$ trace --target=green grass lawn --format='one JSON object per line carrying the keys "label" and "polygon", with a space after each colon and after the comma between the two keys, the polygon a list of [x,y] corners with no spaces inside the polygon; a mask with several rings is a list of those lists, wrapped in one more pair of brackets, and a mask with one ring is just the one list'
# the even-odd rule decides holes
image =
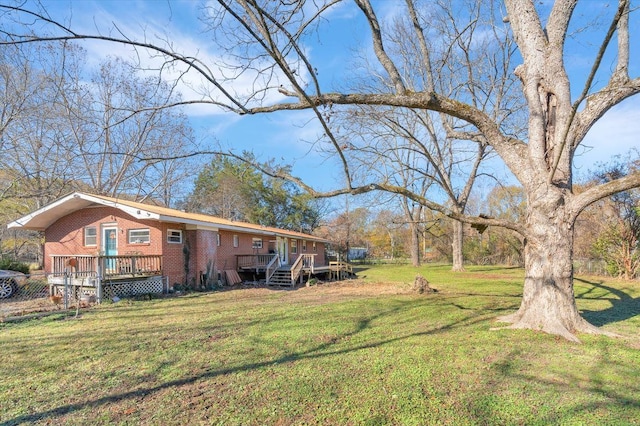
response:
{"label": "green grass lawn", "polygon": [[[556,337],[530,331],[490,330],[498,325],[493,319],[519,307],[523,270],[481,266],[459,274],[450,273],[447,266],[427,265],[417,270],[409,266],[359,267],[360,280],[319,285],[290,291],[249,288],[146,301],[123,301],[86,310],[76,319],[60,315],[22,322],[0,324],[1,371],[0,380],[0,424],[138,424],[317,425],[334,424],[367,425],[457,425],[514,424],[611,425],[640,424],[640,283],[581,276],[576,282],[579,309],[591,322],[626,337],[579,336],[583,344],[573,344]],[[410,291],[417,272],[423,274],[439,292],[421,296]]]}

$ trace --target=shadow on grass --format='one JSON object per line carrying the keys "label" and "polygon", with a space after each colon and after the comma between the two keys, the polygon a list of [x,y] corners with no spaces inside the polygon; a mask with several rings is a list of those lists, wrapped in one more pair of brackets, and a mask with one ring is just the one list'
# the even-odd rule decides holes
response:
{"label": "shadow on grass", "polygon": [[[396,342],[418,337],[439,334],[461,327],[466,327],[489,320],[493,317],[477,312],[433,329],[365,343],[348,347],[343,349],[333,348],[338,342],[345,341],[370,327],[372,322],[389,315],[408,309],[407,303],[399,303],[397,306],[358,321],[353,330],[344,333],[339,337],[328,342],[322,342],[307,350],[296,353],[288,353],[260,362],[256,362],[223,369],[206,370],[198,374],[139,389],[127,391],[94,399],[64,405],[41,412],[19,416],[0,423],[0,426],[27,424],[38,422],[55,422],[55,418],[89,407],[95,408],[128,400],[147,397],[167,389],[193,384],[199,381],[236,373],[259,369],[277,364],[295,362],[301,360],[313,359],[346,354],[362,350],[379,347]],[[418,304],[426,303],[425,299]]]}
{"label": "shadow on grass", "polygon": [[[487,392],[469,400],[466,408],[469,419],[474,419],[479,424],[486,424],[487,419],[492,419],[492,424],[599,424],[598,418],[604,413],[615,419],[608,418],[606,424],[636,424],[636,413],[640,406],[640,400],[637,396],[640,389],[636,380],[630,379],[627,386],[616,386],[606,379],[606,371],[608,366],[617,364],[621,369],[619,354],[613,353],[605,340],[598,344],[596,351],[599,361],[591,365],[577,365],[573,368],[560,369],[556,368],[552,376],[532,374],[530,368],[523,368],[521,361],[527,357],[527,353],[514,348],[500,361],[495,363],[494,367],[506,381],[504,382],[528,383],[528,388],[555,389],[558,395],[566,395],[561,405],[549,404],[546,410],[538,410],[535,406],[531,407],[521,404],[516,395],[505,392],[506,398],[497,392]],[[637,377],[635,363],[629,362],[621,374],[630,377]],[[593,396],[592,400],[570,397],[575,393],[577,388]],[[585,374],[589,379],[585,381]]]}
{"label": "shadow on grass", "polygon": [[512,266],[490,265],[486,266],[482,265],[477,266],[473,266],[468,272],[478,272],[501,271],[508,271],[519,270],[524,271],[524,268],[521,266]]}
{"label": "shadow on grass", "polygon": [[[401,311],[418,307],[426,303],[432,303],[433,299],[414,299],[410,302],[401,301],[388,308],[362,318],[347,330],[329,341],[316,344],[306,350],[289,352],[276,357],[226,368],[215,369],[207,368],[185,377],[170,381],[153,384],[140,383],[141,388],[133,390],[123,390],[117,393],[65,404],[46,410],[30,414],[26,414],[1,422],[0,426],[9,425],[28,424],[38,422],[55,422],[58,417],[91,407],[97,408],[124,401],[152,396],[167,389],[171,389],[231,374],[261,369],[275,364],[318,359],[379,347],[395,342],[408,340],[416,337],[441,334],[446,332],[491,320],[493,316],[487,316],[486,311],[509,309],[513,306],[490,308],[464,304],[463,294],[453,294],[439,293],[440,303],[452,305],[462,312],[469,312],[464,317],[428,330],[373,340],[346,347],[336,347],[336,343],[348,341],[349,337],[357,335],[372,326],[372,322]],[[578,280],[585,283],[607,291],[618,297],[611,299],[612,307],[604,311],[584,312],[583,316],[593,324],[600,325],[615,321],[620,321],[640,313],[638,298],[633,298],[622,291],[605,286],[601,283]],[[497,366],[501,377],[515,377],[521,374],[525,380],[536,380],[542,384],[554,387],[567,386],[568,391],[576,387],[575,383],[580,383],[581,378],[567,376],[567,384],[558,383],[554,380],[528,376],[509,362]],[[592,393],[603,395],[612,400],[611,404],[635,408],[640,406],[639,401],[631,396],[608,388],[596,377],[589,389]],[[491,406],[491,401],[480,398],[476,401],[470,401],[470,418],[477,418],[479,423],[498,414],[500,408]],[[560,411],[555,411],[548,419],[550,423],[558,419],[552,416],[571,418],[571,413],[595,410],[599,407],[577,404]],[[516,295],[501,295],[509,298],[520,297]],[[275,315],[268,320],[275,321],[279,318]],[[513,357],[520,357],[520,353],[513,353]],[[591,293],[595,289],[589,289],[585,294]]]}
{"label": "shadow on grass", "polygon": [[607,299],[612,303],[610,307],[604,310],[592,311],[583,309],[582,316],[592,324],[599,327],[608,324],[623,321],[634,317],[640,314],[640,298],[634,298],[623,291],[615,288],[604,285],[604,281],[589,281],[584,279],[574,278],[574,280],[593,286],[593,288],[576,298],[588,299],[587,295],[596,289],[604,290],[615,296]]}

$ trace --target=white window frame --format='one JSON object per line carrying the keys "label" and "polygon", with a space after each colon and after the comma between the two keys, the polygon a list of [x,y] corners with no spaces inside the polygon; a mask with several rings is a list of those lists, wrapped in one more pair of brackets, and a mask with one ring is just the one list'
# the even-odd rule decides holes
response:
{"label": "white window frame", "polygon": [[239,247],[239,236],[236,234],[234,234],[233,237],[233,247],[235,248]]}
{"label": "white window frame", "polygon": [[317,252],[317,246],[315,240],[312,244],[312,246],[313,252]]}
{"label": "white window frame", "polygon": [[221,245],[221,237],[220,233],[217,233],[216,236],[216,243],[219,248]]}
{"label": "white window frame", "polygon": [[[95,226],[88,226],[83,229],[84,246],[91,247],[96,247],[97,245],[97,227]],[[93,235],[88,235],[87,231],[89,230],[93,230]],[[88,242],[88,237],[93,239],[92,243]]]}
{"label": "white window frame", "polygon": [[302,252],[306,252],[307,250],[307,242],[306,240],[302,240]]}
{"label": "white window frame", "polygon": [[[127,238],[128,244],[149,244],[150,242],[150,229],[148,228],[138,228],[134,229],[129,229]],[[132,239],[132,234],[139,233],[141,232],[143,233],[146,232],[146,240],[140,239],[139,237],[137,238]]]}
{"label": "white window frame", "polygon": [[257,238],[253,237],[252,240],[252,248],[255,249],[262,249],[263,247],[263,241],[261,238]]}
{"label": "white window frame", "polygon": [[298,240],[294,239],[292,239],[291,242],[291,254],[297,254],[298,252],[297,247],[298,249],[297,244]]}
{"label": "white window frame", "polygon": [[182,244],[183,240],[183,235],[182,230],[172,229],[167,229],[167,243],[172,244]]}

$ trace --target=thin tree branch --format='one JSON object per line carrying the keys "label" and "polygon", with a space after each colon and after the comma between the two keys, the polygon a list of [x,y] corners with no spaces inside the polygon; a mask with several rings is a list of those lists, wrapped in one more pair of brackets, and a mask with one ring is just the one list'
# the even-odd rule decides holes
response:
{"label": "thin tree branch", "polygon": [[581,193],[573,197],[571,201],[572,223],[585,208],[597,201],[620,192],[632,189],[640,186],[640,170],[618,179],[592,187]]}

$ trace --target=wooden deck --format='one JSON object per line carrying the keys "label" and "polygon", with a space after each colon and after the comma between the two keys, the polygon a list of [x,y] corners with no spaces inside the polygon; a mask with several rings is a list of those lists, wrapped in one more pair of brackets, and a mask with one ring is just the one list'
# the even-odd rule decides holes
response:
{"label": "wooden deck", "polygon": [[162,255],[148,255],[130,254],[113,256],[69,255],[51,255],[51,271],[47,276],[51,295],[67,295],[66,300],[71,297],[78,299],[81,294],[95,296],[98,302],[105,298],[134,296],[140,294],[161,293],[168,290],[168,285],[162,271]]}
{"label": "wooden deck", "polygon": [[300,254],[292,265],[282,265],[278,254],[277,254],[259,255],[237,255],[237,268],[239,272],[247,272],[264,273],[267,285],[294,287],[297,281],[302,281],[304,275],[328,274],[330,279],[344,279],[353,275],[353,268],[349,263],[332,261],[327,265],[316,265],[315,260],[316,254]]}
{"label": "wooden deck", "polygon": [[339,280],[348,278],[353,276],[353,266],[347,262],[337,261],[330,261],[328,267],[328,271],[330,275],[330,279],[334,279]]}
{"label": "wooden deck", "polygon": [[279,255],[273,253],[271,254],[266,254],[236,255],[237,270],[241,272],[246,271],[253,271],[258,273],[265,272],[270,264],[274,262]]}
{"label": "wooden deck", "polygon": [[54,279],[57,277],[63,277],[67,274],[75,278],[100,277],[104,279],[124,279],[134,277],[144,277],[162,275],[162,255],[148,255],[130,254],[128,255],[104,256],[78,255],[51,255],[52,265],[51,275]]}

